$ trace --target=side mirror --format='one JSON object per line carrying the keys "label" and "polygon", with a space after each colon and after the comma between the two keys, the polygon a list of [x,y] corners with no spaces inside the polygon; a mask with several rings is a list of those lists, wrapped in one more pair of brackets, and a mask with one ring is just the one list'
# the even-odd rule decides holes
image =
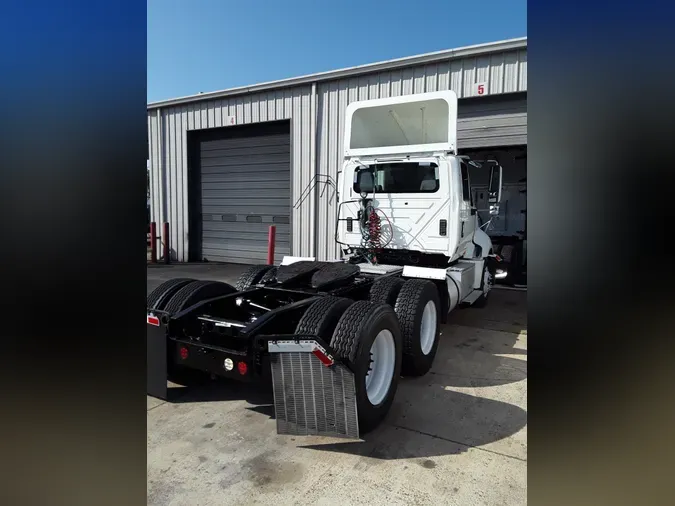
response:
{"label": "side mirror", "polygon": [[361,169],[358,173],[358,183],[359,189],[361,194],[365,194],[372,193],[374,189],[374,178],[373,171],[368,169]]}
{"label": "side mirror", "polygon": [[498,164],[493,164],[490,169],[489,185],[488,190],[488,202],[490,215],[495,216],[499,214],[499,205],[502,195],[502,167]]}

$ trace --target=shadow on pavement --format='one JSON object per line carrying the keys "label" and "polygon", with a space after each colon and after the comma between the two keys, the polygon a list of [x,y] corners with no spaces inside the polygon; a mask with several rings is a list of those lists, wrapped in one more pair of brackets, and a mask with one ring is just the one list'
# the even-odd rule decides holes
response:
{"label": "shadow on pavement", "polygon": [[466,327],[446,326],[442,330],[441,342],[430,374],[446,385],[457,387],[488,387],[514,383],[527,378],[527,350],[514,347],[518,339],[519,335],[504,332],[481,330],[472,331]]}
{"label": "shadow on pavement", "polygon": [[179,404],[186,403],[209,402],[243,400],[255,406],[273,404],[273,393],[271,383],[264,382],[260,383],[244,383],[233,380],[219,378],[212,381],[208,376],[203,376],[201,380],[188,381],[184,382],[185,386],[179,385],[169,388],[169,402]]}
{"label": "shadow on pavement", "polygon": [[[511,404],[465,393],[449,390],[450,383],[444,375],[433,374],[422,378],[400,380],[395,402],[385,420],[379,428],[363,437],[364,441],[339,443],[303,445],[300,437],[300,448],[351,454],[381,459],[429,458],[435,456],[463,453],[472,447],[479,447],[512,436],[527,424],[527,414],[525,410]],[[272,390],[264,385],[246,384],[228,380],[214,380],[206,384],[172,389],[176,390],[175,397],[170,402],[181,403],[243,400],[252,405],[245,409],[275,419]],[[517,454],[525,451],[517,448],[513,451]],[[513,458],[525,460],[517,455]]]}
{"label": "shadow on pavement", "polygon": [[483,308],[469,307],[452,311],[448,316],[448,323],[452,324],[513,333],[518,334],[527,330],[527,292],[505,290],[496,288],[490,292],[488,304]]}
{"label": "shadow on pavement", "polygon": [[[350,454],[386,460],[395,459],[426,458],[466,452],[472,447],[479,447],[507,438],[522,429],[527,424],[527,414],[525,410],[507,403],[443,389],[441,385],[435,385],[425,393],[420,386],[402,385],[396,396],[414,400],[396,402],[382,425],[372,432],[363,436],[364,442],[352,442],[304,445],[299,448]],[[524,444],[521,449],[515,441],[503,455],[525,461]]]}
{"label": "shadow on pavement", "polygon": [[177,385],[169,388],[169,397],[168,402],[177,404],[207,402],[217,402],[243,400],[252,405],[247,410],[265,415],[275,420],[275,412],[273,402],[273,392],[271,382],[253,383],[242,383],[232,380],[218,378],[213,380],[205,376],[201,377],[192,381],[184,381],[185,385]]}

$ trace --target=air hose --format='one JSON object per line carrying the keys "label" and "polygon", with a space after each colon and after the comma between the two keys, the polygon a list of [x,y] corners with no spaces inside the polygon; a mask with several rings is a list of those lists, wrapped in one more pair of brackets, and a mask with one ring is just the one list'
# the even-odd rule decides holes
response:
{"label": "air hose", "polygon": [[361,244],[361,248],[368,261],[372,263],[377,263],[377,254],[390,242],[391,238],[386,244],[382,244],[382,221],[378,213],[382,213],[385,218],[391,224],[382,210],[373,207],[369,200],[362,205],[361,231],[362,239]]}

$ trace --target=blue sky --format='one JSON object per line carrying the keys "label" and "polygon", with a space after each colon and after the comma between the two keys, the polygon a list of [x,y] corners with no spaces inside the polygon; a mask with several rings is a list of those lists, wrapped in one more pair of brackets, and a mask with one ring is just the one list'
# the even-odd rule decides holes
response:
{"label": "blue sky", "polygon": [[148,102],[268,81],[491,41],[527,36],[526,0],[496,0],[468,1],[439,0],[337,1],[279,0],[148,0],[148,42],[147,46]]}

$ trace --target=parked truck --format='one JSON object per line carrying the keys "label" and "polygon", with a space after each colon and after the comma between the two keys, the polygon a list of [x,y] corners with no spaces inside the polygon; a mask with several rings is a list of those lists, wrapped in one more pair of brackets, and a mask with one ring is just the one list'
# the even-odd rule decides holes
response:
{"label": "parked truck", "polygon": [[490,171],[489,197],[490,215],[497,215],[501,192],[501,166],[494,160],[476,161],[457,155],[457,96],[452,90],[351,103],[346,110],[343,166],[337,177],[335,240],[340,250],[339,260],[317,261],[313,258],[285,257],[279,266],[261,265],[250,266],[234,286],[222,282],[173,279],[162,284],[147,297],[147,392],[152,396],[167,399],[167,379],[179,383],[186,372],[196,371],[240,381],[254,381],[271,375],[278,434],[323,435],[355,438],[377,427],[390,409],[401,376],[423,376],[431,369],[439,343],[440,325],[458,305],[485,306],[494,282],[497,261],[488,235],[478,226],[477,211],[470,194],[469,167]]}

